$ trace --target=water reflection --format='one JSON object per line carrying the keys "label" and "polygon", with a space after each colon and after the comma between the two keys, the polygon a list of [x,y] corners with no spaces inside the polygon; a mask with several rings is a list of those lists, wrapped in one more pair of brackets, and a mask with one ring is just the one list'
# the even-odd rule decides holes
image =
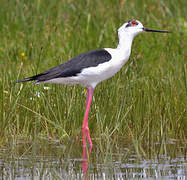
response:
{"label": "water reflection", "polygon": [[[121,150],[116,153],[115,149],[109,151],[104,147],[104,154],[99,147],[94,147],[92,151],[86,148],[81,149],[80,145],[70,144],[69,146],[63,145],[58,146],[54,145],[46,146],[36,144],[32,146],[28,145],[29,148],[22,146],[10,150],[6,149],[1,149],[0,158],[0,179],[35,179],[74,179],[72,180],[81,179],[155,179],[176,179],[185,180],[187,172],[187,161],[184,155],[179,154],[174,158],[168,155],[158,157],[151,159],[140,158],[134,151],[129,151],[127,155],[127,148],[121,148]],[[41,147],[45,147],[45,151]]]}
{"label": "water reflection", "polygon": [[[87,180],[88,178],[87,172],[88,168],[88,155],[86,147],[83,147],[82,163],[82,169],[84,176],[84,180]],[[91,148],[90,151],[91,153]]]}

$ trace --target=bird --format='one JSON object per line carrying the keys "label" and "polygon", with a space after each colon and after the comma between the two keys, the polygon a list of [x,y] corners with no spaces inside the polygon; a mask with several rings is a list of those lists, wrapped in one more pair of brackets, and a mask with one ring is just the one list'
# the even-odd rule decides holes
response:
{"label": "bird", "polygon": [[137,20],[132,19],[122,25],[118,30],[118,34],[119,42],[116,48],[105,48],[93,50],[88,51],[81,54],[62,64],[47,70],[42,73],[20,80],[14,83],[18,83],[30,81],[34,81],[34,84],[44,83],[63,84],[67,84],[74,85],[78,84],[86,88],[87,88],[86,103],[86,107],[82,127],[83,147],[87,146],[86,145],[86,137],[90,147],[92,148],[93,144],[90,136],[88,124],[88,116],[90,108],[95,87],[101,82],[114,76],[123,66],[128,60],[130,56],[131,52],[132,43],[135,36],[141,33],[145,32],[149,32],[170,33],[166,30],[157,30],[145,28],[141,22]]}

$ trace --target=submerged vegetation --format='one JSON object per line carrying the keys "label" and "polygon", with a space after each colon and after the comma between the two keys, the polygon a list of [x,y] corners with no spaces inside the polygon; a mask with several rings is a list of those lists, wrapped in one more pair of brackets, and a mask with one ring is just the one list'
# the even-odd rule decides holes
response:
{"label": "submerged vegetation", "polygon": [[113,1],[76,1],[64,0],[26,1],[22,0],[8,1],[2,0],[0,4],[0,108],[0,146],[23,140],[43,139],[62,142],[67,142],[70,138],[81,145],[81,126],[84,113],[85,93],[84,88],[77,86],[69,86],[45,84],[35,85],[31,83],[13,84],[14,81],[30,76],[65,62],[71,58],[85,51],[107,47],[114,47],[118,44],[117,28],[130,18],[138,19],[147,27],[158,29],[166,29],[173,32],[169,34],[163,34],[145,33],[137,36],[134,41],[130,60],[116,76],[99,84],[95,90],[89,118],[89,125],[92,138],[95,144],[99,145],[103,143],[114,145],[127,142],[133,145],[137,153],[144,155],[148,152],[158,152],[158,143],[160,146],[159,153],[167,153],[164,144],[175,142],[187,143],[187,41],[187,1],[147,1],[141,0],[128,1],[123,0]]}

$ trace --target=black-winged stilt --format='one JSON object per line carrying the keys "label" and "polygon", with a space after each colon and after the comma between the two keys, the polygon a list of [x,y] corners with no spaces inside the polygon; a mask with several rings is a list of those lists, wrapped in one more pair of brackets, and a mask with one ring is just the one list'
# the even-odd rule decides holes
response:
{"label": "black-winged stilt", "polygon": [[106,48],[98,50],[94,50],[83,53],[75,57],[69,61],[65,63],[50,69],[40,74],[21,80],[17,81],[17,83],[22,82],[31,81],[35,81],[35,83],[46,83],[69,84],[79,84],[87,88],[86,109],[82,126],[83,138],[83,146],[86,147],[85,137],[87,137],[88,142],[91,148],[92,147],[92,143],[89,132],[88,123],[88,115],[90,107],[92,100],[94,89],[98,83],[111,77],[117,73],[128,60],[131,52],[131,48],[132,42],[135,36],[145,31],[148,32],[155,32],[168,33],[168,31],[162,30],[156,30],[144,28],[141,22],[137,20],[130,20],[125,23],[118,29],[119,43],[116,49]]}

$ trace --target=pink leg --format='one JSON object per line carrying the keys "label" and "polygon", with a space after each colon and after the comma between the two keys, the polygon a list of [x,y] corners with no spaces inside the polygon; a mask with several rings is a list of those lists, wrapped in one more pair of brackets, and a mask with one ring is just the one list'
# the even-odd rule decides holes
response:
{"label": "pink leg", "polygon": [[90,92],[89,88],[87,88],[87,92],[86,103],[86,107],[87,107],[89,96],[89,90]]}
{"label": "pink leg", "polygon": [[[87,137],[88,142],[90,146],[91,149],[93,147],[91,146],[93,146],[89,132],[88,123],[88,118],[89,110],[91,105],[93,93],[94,92],[94,88],[90,88],[92,89],[88,89],[87,93],[86,104],[86,109],[85,113],[82,127],[83,137],[83,147],[87,147],[86,146],[85,138]],[[90,152],[91,150],[90,148]]]}
{"label": "pink leg", "polygon": [[[86,142],[85,137],[86,139],[85,134],[86,136],[85,131],[83,128],[83,124],[82,126],[83,140],[83,145],[84,149],[86,146]],[[90,91],[88,87],[87,89],[87,93],[86,102],[86,109],[87,107],[87,106],[89,98]],[[85,121],[84,119],[83,123],[84,125],[84,121]]]}

